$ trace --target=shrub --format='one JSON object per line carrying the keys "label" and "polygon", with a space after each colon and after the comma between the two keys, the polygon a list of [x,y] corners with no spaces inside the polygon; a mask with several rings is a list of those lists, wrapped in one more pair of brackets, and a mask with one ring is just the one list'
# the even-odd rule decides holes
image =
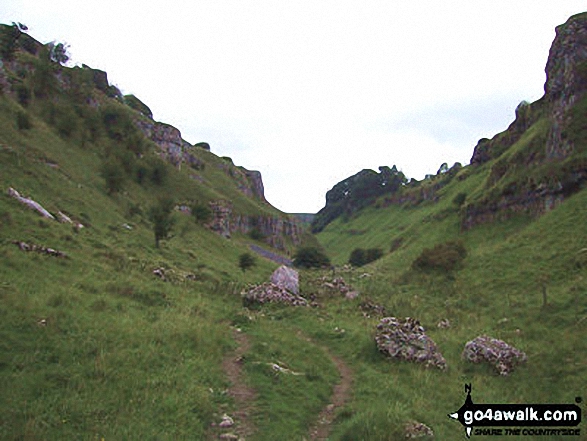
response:
{"label": "shrub", "polygon": [[239,266],[243,272],[243,273],[248,269],[256,265],[256,261],[255,258],[249,253],[248,252],[241,254],[239,257]]}
{"label": "shrub", "polygon": [[432,248],[425,248],[417,259],[416,258],[412,264],[412,268],[423,271],[432,270],[452,271],[459,266],[467,255],[466,249],[462,241],[449,241],[438,245],[437,245]]}
{"label": "shrub", "polygon": [[465,203],[467,196],[467,194],[463,192],[461,192],[456,195],[452,201],[454,205],[455,205],[459,208]]}
{"label": "shrub", "polygon": [[319,249],[315,247],[300,247],[296,252],[293,260],[294,266],[304,268],[319,268],[331,265],[330,259]]}
{"label": "shrub", "polygon": [[254,227],[256,228],[252,228],[249,233],[249,237],[253,240],[257,241],[261,241],[265,239],[265,237],[261,231],[258,228]]}
{"label": "shrub", "polygon": [[383,251],[379,248],[374,248],[368,249],[356,248],[351,252],[348,263],[356,267],[360,267],[367,264],[379,259],[383,256]]}
{"label": "shrub", "polygon": [[17,126],[19,130],[28,130],[32,128],[32,122],[28,113],[23,111],[18,111],[16,115],[16,120]]}
{"label": "shrub", "polygon": [[195,219],[197,223],[203,224],[209,222],[212,218],[212,211],[207,205],[202,203],[196,202],[190,207],[192,215]]}
{"label": "shrub", "polygon": [[116,160],[111,158],[106,161],[102,166],[101,175],[105,180],[106,188],[109,195],[116,193],[122,190],[126,178],[124,169],[120,163]]}
{"label": "shrub", "polygon": [[161,198],[157,205],[151,207],[149,211],[149,218],[153,225],[153,229],[155,240],[155,247],[159,247],[160,240],[169,239],[172,230],[175,223],[175,220],[172,215],[175,203],[171,198]]}

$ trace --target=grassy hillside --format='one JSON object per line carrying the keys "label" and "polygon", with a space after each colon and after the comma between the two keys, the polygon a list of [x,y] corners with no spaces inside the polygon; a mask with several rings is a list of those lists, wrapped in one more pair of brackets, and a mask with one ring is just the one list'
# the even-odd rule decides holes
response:
{"label": "grassy hillside", "polygon": [[[396,195],[385,195],[352,216],[335,218],[317,237],[338,268],[301,272],[301,293],[314,303],[314,307],[267,306],[243,309],[239,291],[249,284],[265,282],[277,265],[260,257],[245,273],[239,266],[239,258],[255,240],[241,233],[226,240],[189,215],[174,210],[172,236],[156,247],[150,210],[162,198],[171,196],[178,206],[226,200],[239,215],[282,216],[275,208],[242,192],[244,170],[204,149],[193,147],[196,167],[175,167],[159,159],[157,147],[126,123],[134,118],[147,122],[105,85],[88,87],[88,69],[61,70],[21,51],[16,54],[24,69],[8,69],[9,92],[0,95],[0,427],[0,440],[207,440],[231,431],[218,428],[224,413],[235,416],[237,431],[244,418],[255,431],[247,440],[313,440],[310,429],[326,409],[336,413],[329,440],[404,440],[404,426],[413,419],[431,427],[437,440],[461,439],[464,429],[446,416],[464,404],[463,383],[472,383],[475,403],[572,403],[587,391],[587,225],[587,190],[575,189],[562,203],[542,216],[523,209],[464,229],[464,221],[475,209],[506,200],[510,191],[559,179],[581,154],[554,168],[544,166],[537,147],[547,134],[546,120],[539,114],[521,137],[481,165],[454,169],[421,182]],[[449,370],[438,371],[407,362],[389,361],[378,352],[373,338],[379,316],[364,309],[364,303],[385,307],[387,316],[418,318],[446,358]],[[529,360],[505,378],[488,366],[467,364],[460,358],[465,343],[483,333],[502,339],[526,352]],[[240,384],[255,391],[249,414],[244,416],[229,392],[232,385],[225,365],[239,343],[235,332],[250,343],[243,356],[235,361],[245,374]],[[52,213],[63,212],[85,227],[45,219],[7,195],[10,186],[41,204]],[[384,257],[362,268],[342,268],[353,249],[381,248]],[[352,373],[352,389],[336,407],[329,407],[342,362]],[[340,276],[360,294],[348,300],[324,283]],[[55,249],[68,257],[19,249],[15,241]],[[461,246],[467,251],[464,257],[452,251]],[[451,327],[436,327],[445,318]]]}

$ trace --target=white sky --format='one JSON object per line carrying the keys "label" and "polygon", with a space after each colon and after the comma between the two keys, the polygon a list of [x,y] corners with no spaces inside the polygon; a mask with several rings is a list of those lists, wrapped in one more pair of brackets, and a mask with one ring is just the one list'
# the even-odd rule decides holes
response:
{"label": "white sky", "polygon": [[73,62],[105,70],[111,83],[143,100],[152,109],[155,119],[176,126],[189,143],[207,141],[216,155],[232,157],[236,164],[262,173],[267,200],[285,212],[316,212],[324,205],[326,192],[341,180],[365,168],[396,164],[408,177],[422,178],[426,173],[435,173],[442,162],[468,164],[477,140],[503,131],[514,118],[514,110],[521,100],[533,101],[543,96],[544,70],[555,27],[572,15],[587,10],[585,0],[463,0],[459,1],[389,0],[384,1],[316,0],[196,0],[156,2],[129,0],[73,1],[57,0],[1,0],[0,23],[22,22],[28,26],[30,35],[43,42],[55,40],[69,44]]}

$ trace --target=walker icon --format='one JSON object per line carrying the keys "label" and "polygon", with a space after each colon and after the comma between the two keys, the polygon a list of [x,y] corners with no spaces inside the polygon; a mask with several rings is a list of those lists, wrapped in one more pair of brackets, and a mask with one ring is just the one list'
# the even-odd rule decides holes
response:
{"label": "walker icon", "polygon": [[[474,404],[471,396],[472,384],[465,384],[465,391],[467,395],[465,402],[457,412],[447,415],[451,418],[458,420],[466,429],[466,436],[470,439],[474,427],[568,427],[577,426],[581,421],[581,410],[577,405],[571,404]],[[580,429],[573,430],[565,429],[548,429],[526,430],[517,429],[515,434],[530,435],[554,434],[558,435],[573,434],[580,434]],[[483,434],[494,435],[501,434],[501,429],[490,430],[484,429],[477,429],[474,434]],[[506,428],[506,434],[513,434],[511,430]]]}

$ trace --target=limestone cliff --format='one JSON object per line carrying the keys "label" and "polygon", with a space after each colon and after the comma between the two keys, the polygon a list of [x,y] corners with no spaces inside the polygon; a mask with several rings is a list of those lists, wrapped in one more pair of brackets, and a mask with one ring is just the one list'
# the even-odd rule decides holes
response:
{"label": "limestone cliff", "polygon": [[520,213],[538,216],[558,206],[567,197],[582,188],[587,179],[587,162],[584,157],[587,150],[587,115],[585,111],[587,103],[587,12],[572,17],[564,24],[556,27],[556,35],[550,50],[546,66],[545,95],[533,104],[521,103],[516,110],[516,118],[507,130],[490,139],[481,139],[475,148],[471,161],[473,167],[482,166],[492,161],[485,194],[468,204],[463,210],[462,227],[467,230],[477,224],[505,219]]}

